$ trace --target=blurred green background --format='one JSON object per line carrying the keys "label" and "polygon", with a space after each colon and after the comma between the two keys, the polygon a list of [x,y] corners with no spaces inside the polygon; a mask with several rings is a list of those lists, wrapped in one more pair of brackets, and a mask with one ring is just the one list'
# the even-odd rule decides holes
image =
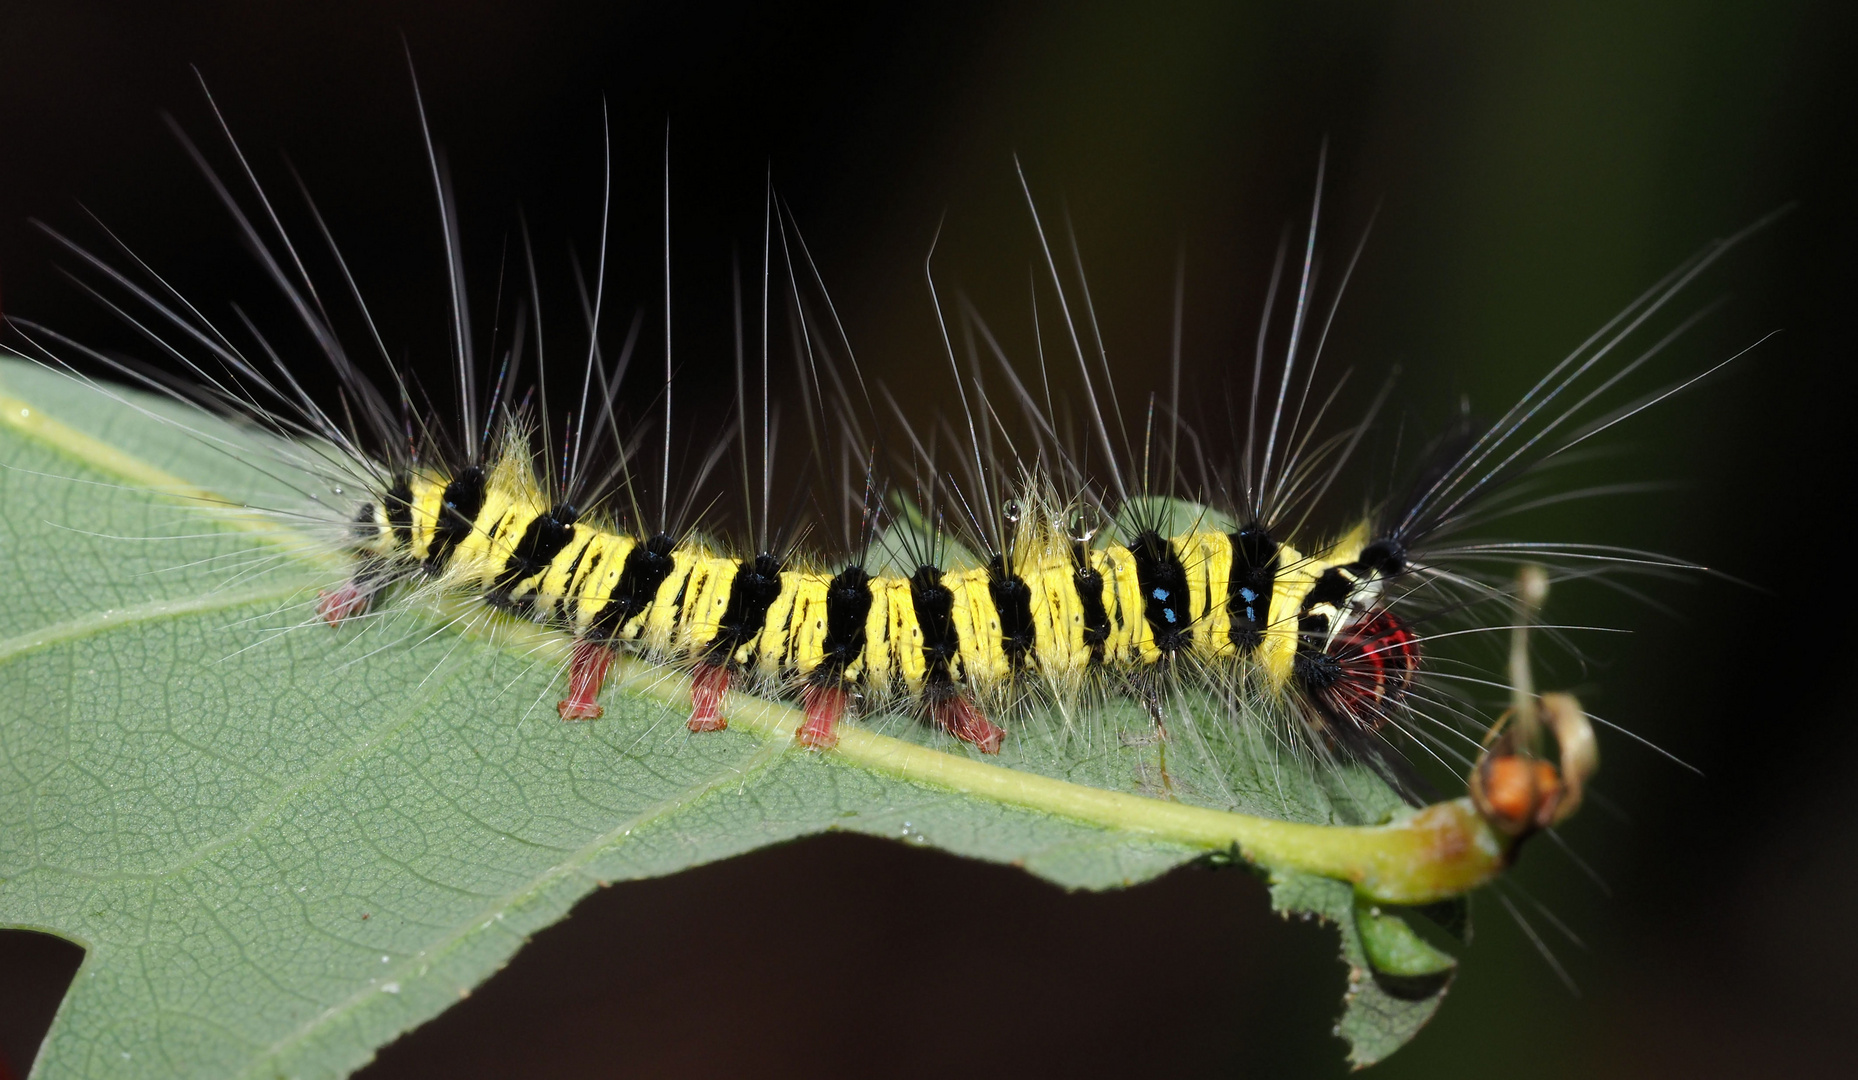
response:
{"label": "blurred green background", "polygon": [[[602,94],[611,113],[616,174],[614,299],[626,308],[658,304],[659,152],[670,121],[682,399],[699,422],[727,400],[729,252],[756,248],[767,170],[804,228],[867,371],[913,402],[950,402],[920,262],[944,219],[939,275],[1023,346],[1032,243],[1011,165],[1017,153],[1048,214],[1075,223],[1113,364],[1125,388],[1159,386],[1168,354],[1175,258],[1185,257],[1187,385],[1209,398],[1247,357],[1278,237],[1307,214],[1319,145],[1329,143],[1325,246],[1339,262],[1380,207],[1326,360],[1370,390],[1397,363],[1399,413],[1423,428],[1468,399],[1493,414],[1640,290],[1699,247],[1791,202],[1796,211],[1727,259],[1680,306],[1726,303],[1681,343],[1667,371],[1694,372],[1780,330],[1720,379],[1631,423],[1575,479],[1673,480],[1672,490],[1559,508],[1528,533],[1670,551],[1728,575],[1643,583],[1644,599],[1577,587],[1557,595],[1551,618],[1632,629],[1553,669],[1593,707],[1702,768],[1702,779],[1620,737],[1607,738],[1601,785],[1618,810],[1589,809],[1567,832],[1605,892],[1544,839],[1531,845],[1516,878],[1586,942],[1549,938],[1581,990],[1569,994],[1502,910],[1485,898],[1460,979],[1433,1025],[1375,1076],[1797,1076],[1836,1072],[1848,1060],[1846,975],[1858,965],[1858,792],[1845,599],[1852,486],[1854,16],[1834,3],[811,6],[527,3],[34,4],[0,3],[0,307],[72,330],[101,325],[24,218],[82,229],[81,200],[196,298],[261,294],[224,220],[156,114],[167,108],[210,143],[209,118],[187,65],[197,64],[266,176],[288,150],[340,234],[389,335],[415,365],[443,358],[443,276],[400,43],[404,33],[459,188],[474,281],[485,294],[519,203],[556,267],[597,235]],[[1328,1034],[1345,978],[1328,930],[1277,921],[1252,877],[1190,869],[1125,894],[1067,896],[1013,872],[860,839],[833,836],[593,896],[465,1002],[387,1049],[366,1076],[587,1075],[1341,1075],[1343,1046]],[[0,1057],[23,1073],[78,954],[49,938],[0,933]]]}

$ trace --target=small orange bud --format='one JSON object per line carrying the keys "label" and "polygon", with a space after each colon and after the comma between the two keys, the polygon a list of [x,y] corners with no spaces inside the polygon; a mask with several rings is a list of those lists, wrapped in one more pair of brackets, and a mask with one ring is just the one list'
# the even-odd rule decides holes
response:
{"label": "small orange bud", "polygon": [[1528,762],[1514,755],[1492,759],[1486,767],[1484,780],[1485,800],[1494,814],[1506,823],[1514,822],[1520,825],[1532,820],[1535,806],[1535,783]]}
{"label": "small orange bud", "polygon": [[1519,837],[1554,823],[1567,791],[1559,771],[1554,764],[1524,754],[1505,753],[1488,755],[1473,774],[1470,789],[1473,800],[1486,819],[1507,835]]}

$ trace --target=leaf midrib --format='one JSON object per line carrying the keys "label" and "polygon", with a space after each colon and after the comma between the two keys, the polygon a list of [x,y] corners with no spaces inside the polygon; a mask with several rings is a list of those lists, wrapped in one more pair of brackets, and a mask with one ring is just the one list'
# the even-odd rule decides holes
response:
{"label": "leaf midrib", "polygon": [[299,588],[273,588],[232,593],[220,593],[183,600],[160,600],[118,609],[109,609],[51,623],[30,631],[0,640],[0,666],[40,649],[103,634],[128,627],[235,608],[262,602],[287,600],[299,594]]}

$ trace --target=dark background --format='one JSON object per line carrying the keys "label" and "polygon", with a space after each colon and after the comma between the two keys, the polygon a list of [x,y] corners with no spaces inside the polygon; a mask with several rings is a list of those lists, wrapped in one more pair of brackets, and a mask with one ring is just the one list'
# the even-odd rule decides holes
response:
{"label": "dark background", "polygon": [[[1597,476],[1681,481],[1671,492],[1560,509],[1561,536],[1666,550],[1735,576],[1645,584],[1655,605],[1578,588],[1559,595],[1550,617],[1634,629],[1555,673],[1599,711],[1702,767],[1703,779],[1614,736],[1600,781],[1621,812],[1588,811],[1567,831],[1610,895],[1543,841],[1529,849],[1518,877],[1588,945],[1554,944],[1582,990],[1568,994],[1501,909],[1486,900],[1460,979],[1434,1023],[1376,1076],[1801,1075],[1846,1065],[1858,890],[1847,592],[1853,317],[1852,15],[1840,4],[1285,5],[935,5],[909,10],[661,4],[29,4],[0,2],[0,303],[8,313],[87,330],[100,316],[59,279],[28,215],[82,232],[81,200],[194,297],[239,297],[255,286],[223,216],[157,116],[165,108],[211,146],[210,117],[187,65],[198,65],[267,181],[287,185],[277,151],[288,151],[337,229],[392,342],[415,365],[443,359],[443,276],[400,37],[412,46],[434,128],[457,178],[474,287],[490,290],[516,206],[525,207],[559,296],[570,244],[588,258],[598,229],[601,95],[610,107],[615,169],[613,302],[656,310],[661,147],[670,120],[681,391],[699,422],[724,399],[704,387],[729,369],[729,250],[756,246],[767,169],[805,229],[867,369],[913,400],[948,400],[920,263],[945,213],[941,272],[1003,323],[1024,317],[1030,238],[1010,159],[1019,154],[1050,215],[1067,205],[1083,246],[1113,362],[1125,386],[1156,386],[1167,355],[1174,259],[1186,253],[1188,382],[1213,388],[1248,347],[1279,231],[1306,215],[1320,142],[1330,140],[1329,248],[1343,252],[1382,208],[1328,355],[1376,380],[1399,362],[1401,408],[1438,417],[1464,394],[1496,411],[1646,285],[1701,245],[1792,201],[1794,214],[1730,257],[1693,298],[1728,302],[1682,345],[1691,371],[1783,330],[1723,378],[1632,423]],[[367,1076],[1062,1073],[1339,1076],[1343,1047],[1328,1034],[1345,981],[1329,930],[1277,921],[1252,877],[1190,868],[1127,893],[1067,895],[1015,872],[863,839],[833,836],[597,894],[457,1008],[385,1049]],[[0,1056],[23,1073],[79,954],[38,934],[0,933]]]}

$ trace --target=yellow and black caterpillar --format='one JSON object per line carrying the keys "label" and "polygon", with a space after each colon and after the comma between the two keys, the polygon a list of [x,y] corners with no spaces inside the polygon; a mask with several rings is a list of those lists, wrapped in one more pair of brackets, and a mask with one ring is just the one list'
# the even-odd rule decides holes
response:
{"label": "yellow and black caterpillar", "polygon": [[[1106,409],[1035,207],[1031,216],[1082,380],[1109,486],[1096,483],[1080,463],[1087,456],[1059,439],[1049,384],[1041,404],[993,347],[1035,430],[1027,453],[992,454],[999,412],[964,388],[966,484],[939,470],[907,429],[932,490],[949,492],[985,553],[972,561],[949,560],[939,516],[928,540],[876,561],[870,544],[831,560],[802,552],[791,527],[769,542],[768,293],[777,220],[795,309],[801,289],[784,217],[770,193],[762,272],[762,537],[733,547],[671,522],[670,286],[667,260],[663,468],[657,520],[648,527],[628,463],[652,425],[622,424],[613,401],[640,325],[611,365],[600,352],[605,243],[587,316],[589,340],[578,408],[567,412],[564,438],[550,431],[539,295],[525,231],[531,298],[493,376],[474,361],[455,211],[427,136],[448,256],[459,430],[444,431],[389,354],[320,215],[308,207],[393,380],[388,394],[351,358],[287,231],[227,132],[261,213],[249,213],[190,142],[188,146],[332,373],[341,405],[319,401],[254,327],[242,345],[156,279],[136,278],[48,229],[92,273],[155,317],[137,320],[115,299],[104,302],[186,367],[195,384],[178,384],[30,323],[16,323],[48,363],[69,367],[56,348],[78,353],[148,387],[285,436],[290,466],[324,491],[300,490],[314,507],[268,508],[336,529],[353,574],[316,601],[321,620],[339,627],[402,586],[475,597],[490,608],[573,635],[562,719],[599,718],[599,694],[614,656],[627,651],[689,673],[692,731],[720,730],[730,682],[804,701],[803,745],[830,748],[848,711],[876,713],[900,703],[983,753],[999,752],[1015,703],[1042,695],[1069,705],[1085,690],[1136,699],[1165,736],[1166,697],[1182,680],[1196,680],[1227,700],[1282,703],[1327,745],[1390,772],[1379,747],[1388,726],[1433,757],[1470,767],[1463,711],[1420,661],[1443,619],[1501,631],[1466,615],[1480,605],[1511,604],[1511,567],[1523,560],[1596,568],[1683,564],[1599,546],[1454,540],[1505,505],[1519,477],[1703,376],[1694,376],[1608,410],[1605,394],[1668,346],[1687,321],[1625,362],[1609,359],[1744,233],[1712,244],[1655,285],[1560,362],[1498,420],[1443,443],[1406,498],[1387,500],[1338,537],[1310,543],[1301,522],[1346,464],[1368,421],[1324,442],[1302,426],[1325,333],[1309,333],[1317,227],[1312,210],[1284,353],[1266,380],[1267,303],[1239,445],[1225,467],[1202,466],[1188,525],[1153,504],[1177,501],[1179,481],[1130,493],[1109,426],[1122,424],[1100,343],[1095,361],[1105,385]],[[846,404],[845,381],[807,347],[817,324],[795,332],[798,367],[813,371],[808,424],[823,424],[822,367]],[[534,326],[538,395],[518,397],[526,329]],[[1178,478],[1181,431],[1177,369],[1164,469]],[[749,456],[738,293],[737,398],[745,481]],[[605,483],[624,474],[630,524],[615,524]],[[866,525],[890,513],[868,476],[863,500]],[[607,480],[589,484],[587,462],[610,436]],[[1149,430],[1135,475],[1150,476],[1154,404]],[[1268,295],[1275,299],[1287,259],[1281,250]],[[848,431],[842,457],[872,443]],[[537,466],[561,448],[561,469]],[[1420,789],[1389,775],[1409,798]],[[1084,528],[1085,515],[1114,527]]]}
{"label": "yellow and black caterpillar", "polygon": [[[488,467],[470,467],[450,478],[430,473],[402,474],[358,513],[354,529],[360,568],[352,582],[324,596],[320,610],[332,625],[360,612],[392,579],[413,573],[474,594],[496,607],[572,632],[579,644],[562,718],[598,717],[595,697],[612,648],[694,665],[692,731],[721,728],[720,703],[732,672],[743,671],[762,683],[805,686],[809,720],[802,741],[828,747],[849,691],[879,700],[914,698],[942,728],[987,752],[997,751],[1004,731],[974,707],[1023,677],[1072,686],[1099,670],[1122,676],[1183,660],[1252,670],[1274,691],[1293,681],[1325,704],[1330,719],[1373,727],[1380,698],[1403,684],[1417,655],[1391,614],[1375,611],[1384,581],[1406,570],[1401,545],[1389,536],[1368,543],[1366,526],[1308,556],[1255,525],[1230,533],[1204,530],[1166,538],[1149,529],[1121,543],[1093,546],[1042,513],[1021,518],[1007,553],[988,566],[951,570],[926,563],[907,575],[871,574],[855,561],[834,572],[787,566],[773,554],[741,559],[662,533],[642,538],[588,524],[572,505],[549,505],[531,472],[528,456],[516,448]],[[1356,662],[1348,671],[1331,650],[1340,631],[1373,623],[1377,642],[1364,648],[1359,634],[1342,637]]]}

